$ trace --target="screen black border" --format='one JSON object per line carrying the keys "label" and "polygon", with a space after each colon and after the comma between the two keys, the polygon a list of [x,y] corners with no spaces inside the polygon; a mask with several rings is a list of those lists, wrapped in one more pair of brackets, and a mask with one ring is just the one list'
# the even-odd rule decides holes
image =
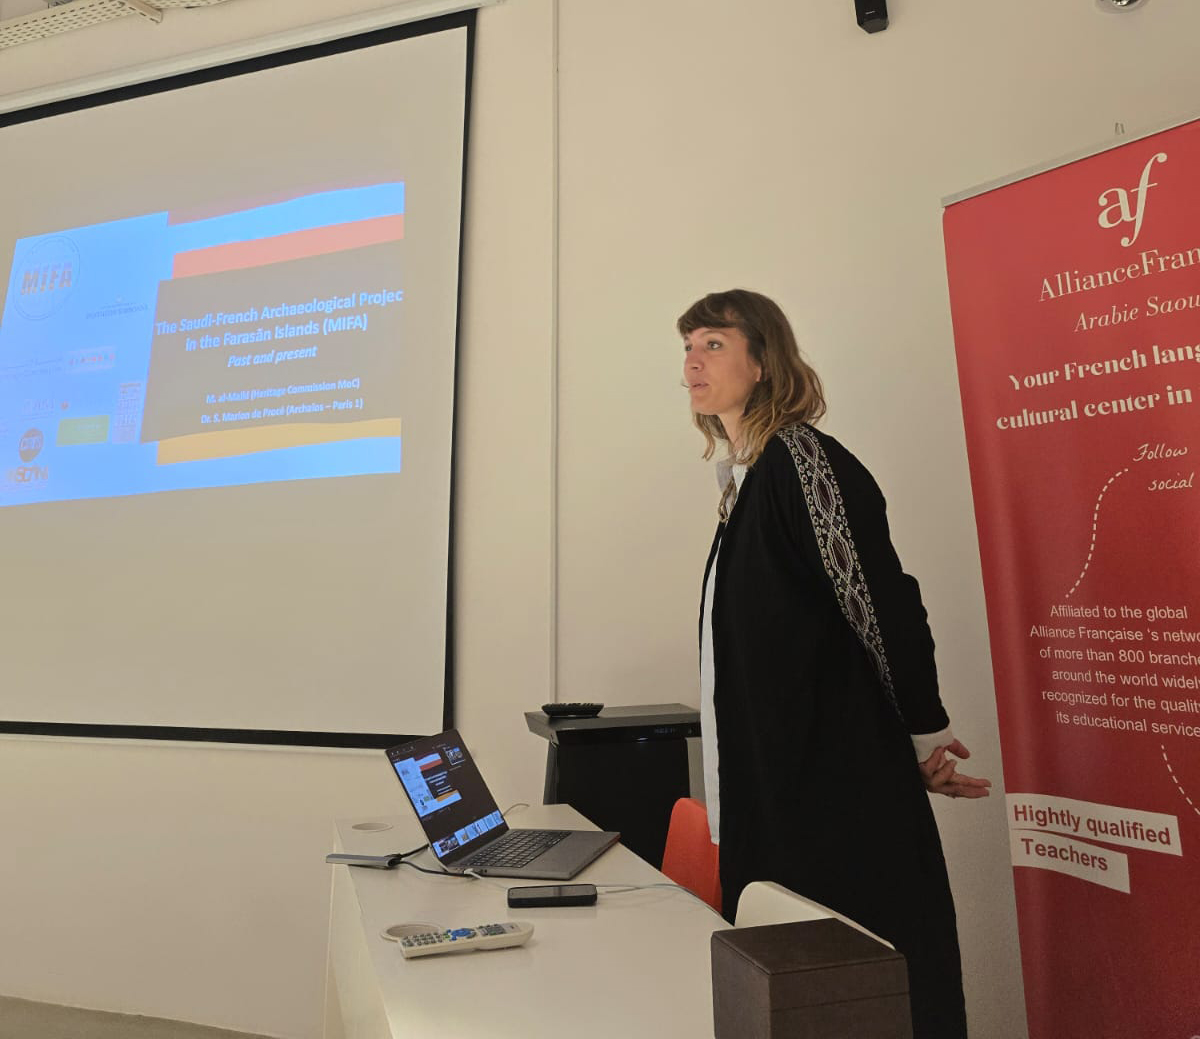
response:
{"label": "screen black border", "polygon": [[[466,189],[476,21],[476,9],[463,11],[334,39],[12,111],[0,114],[0,128],[51,117],[406,39],[459,28],[467,29],[459,249],[452,408],[444,674],[442,729],[447,730],[454,726],[454,616],[456,464],[463,268],[466,210]],[[170,741],[309,747],[383,749],[415,739],[419,734],[369,733],[52,722],[0,719],[0,734],[69,738]]]}

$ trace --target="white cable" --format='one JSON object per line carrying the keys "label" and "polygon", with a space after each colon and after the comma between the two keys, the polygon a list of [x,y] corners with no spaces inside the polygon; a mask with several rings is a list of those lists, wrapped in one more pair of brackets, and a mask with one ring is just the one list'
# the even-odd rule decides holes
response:
{"label": "white cable", "polygon": [[681,885],[669,882],[661,882],[649,884],[625,884],[617,882],[603,885],[596,885],[598,892],[613,894],[624,893],[637,890],[643,890],[655,888],[668,888],[686,892],[696,898],[691,891]]}
{"label": "white cable", "polygon": [[507,885],[501,883],[479,874],[472,869],[469,868],[463,871],[463,876],[468,876],[478,881],[482,881],[507,892],[509,890]]}

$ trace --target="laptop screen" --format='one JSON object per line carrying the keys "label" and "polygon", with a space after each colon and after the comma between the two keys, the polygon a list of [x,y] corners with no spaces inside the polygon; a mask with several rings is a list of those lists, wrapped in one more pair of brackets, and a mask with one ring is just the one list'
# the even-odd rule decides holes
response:
{"label": "laptop screen", "polygon": [[442,862],[452,862],[473,850],[485,836],[493,838],[507,831],[508,827],[458,732],[451,730],[434,736],[422,738],[388,750],[388,758],[425,832],[434,853]]}

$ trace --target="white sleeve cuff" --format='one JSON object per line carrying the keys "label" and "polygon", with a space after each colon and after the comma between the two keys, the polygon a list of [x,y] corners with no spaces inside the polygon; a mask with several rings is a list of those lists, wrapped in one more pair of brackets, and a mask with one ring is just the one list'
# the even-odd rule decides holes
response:
{"label": "white sleeve cuff", "polygon": [[931,733],[910,735],[918,761],[924,762],[939,747],[949,745],[955,738],[951,729],[949,725],[941,731]]}

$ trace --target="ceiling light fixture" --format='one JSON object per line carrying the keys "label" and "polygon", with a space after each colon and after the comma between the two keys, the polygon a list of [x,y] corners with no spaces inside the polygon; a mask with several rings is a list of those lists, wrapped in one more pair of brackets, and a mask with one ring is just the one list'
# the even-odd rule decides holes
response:
{"label": "ceiling light fixture", "polygon": [[137,15],[155,23],[162,22],[164,8],[187,8],[213,6],[228,0],[67,0],[41,11],[0,22],[0,49],[47,38],[65,32],[132,15]]}

